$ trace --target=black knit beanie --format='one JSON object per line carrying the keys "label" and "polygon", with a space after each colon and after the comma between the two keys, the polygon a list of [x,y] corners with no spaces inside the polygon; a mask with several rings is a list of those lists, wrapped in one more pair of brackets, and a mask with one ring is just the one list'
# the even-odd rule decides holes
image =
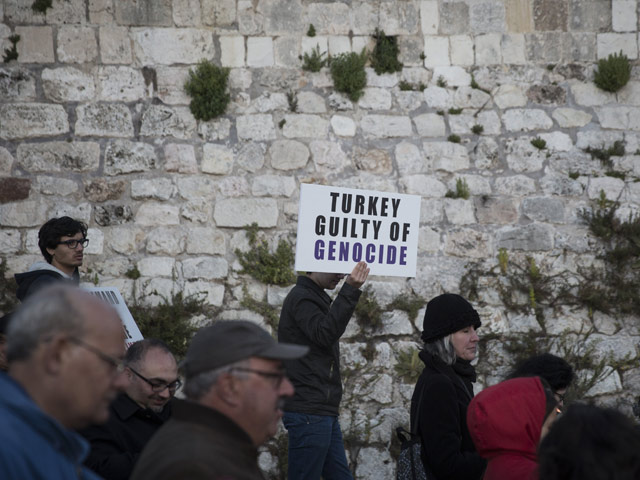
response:
{"label": "black knit beanie", "polygon": [[434,298],[428,302],[424,317],[423,326],[423,331],[421,337],[425,343],[433,341],[472,325],[477,329],[482,325],[478,314],[471,304],[460,295],[449,293],[445,293]]}

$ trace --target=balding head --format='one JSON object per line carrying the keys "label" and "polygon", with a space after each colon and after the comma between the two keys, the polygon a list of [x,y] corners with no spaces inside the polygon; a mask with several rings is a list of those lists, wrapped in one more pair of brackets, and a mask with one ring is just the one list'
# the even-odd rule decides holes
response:
{"label": "balding head", "polygon": [[103,423],[108,417],[108,406],[118,392],[126,386],[126,378],[118,367],[124,355],[124,335],[122,325],[114,309],[96,297],[77,288],[61,284],[55,284],[36,293],[19,307],[8,328],[8,346],[9,374],[19,382],[42,409],[69,428],[79,428],[94,423]]}

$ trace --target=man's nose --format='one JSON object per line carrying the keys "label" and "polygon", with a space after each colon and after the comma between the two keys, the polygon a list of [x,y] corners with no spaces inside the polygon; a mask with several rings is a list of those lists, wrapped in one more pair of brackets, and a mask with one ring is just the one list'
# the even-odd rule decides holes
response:
{"label": "man's nose", "polygon": [[280,386],[280,392],[279,392],[281,396],[286,396],[288,397],[293,396],[295,390],[292,384],[288,378],[289,377],[285,377],[282,382]]}

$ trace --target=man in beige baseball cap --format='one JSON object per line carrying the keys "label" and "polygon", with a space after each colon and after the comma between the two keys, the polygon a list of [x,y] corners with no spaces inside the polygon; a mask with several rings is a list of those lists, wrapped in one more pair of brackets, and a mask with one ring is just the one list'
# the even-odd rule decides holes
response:
{"label": "man in beige baseball cap", "polygon": [[202,329],[193,337],[181,367],[185,378],[184,393],[187,400],[176,400],[173,406],[173,416],[157,433],[144,449],[131,478],[135,480],[151,478],[158,480],[188,478],[192,480],[229,478],[260,479],[264,478],[257,464],[258,447],[276,434],[281,416],[284,399],[293,395],[294,389],[286,375],[282,361],[301,357],[307,353],[309,347],[276,342],[262,327],[248,321],[222,321]]}

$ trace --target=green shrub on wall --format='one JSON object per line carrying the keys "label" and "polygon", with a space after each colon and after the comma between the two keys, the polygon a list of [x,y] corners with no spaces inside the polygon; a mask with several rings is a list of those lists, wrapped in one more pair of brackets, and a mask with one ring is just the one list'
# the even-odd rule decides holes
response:
{"label": "green shrub on wall", "polygon": [[352,101],[357,102],[362,95],[367,82],[365,68],[364,68],[367,61],[367,54],[364,48],[360,54],[354,52],[341,54],[332,59],[330,67],[335,89],[340,92],[345,93]]}
{"label": "green shrub on wall", "polygon": [[399,50],[397,41],[397,37],[390,36],[386,36],[383,30],[376,29],[374,36],[376,44],[371,55],[371,65],[378,75],[385,73],[394,73],[402,70],[403,65],[398,59]]}
{"label": "green shrub on wall", "polygon": [[630,78],[631,70],[631,66],[628,58],[621,51],[617,54],[611,54],[605,59],[600,59],[598,63],[598,67],[594,74],[594,83],[601,89],[610,92],[616,92],[626,85]]}
{"label": "green shrub on wall", "polygon": [[198,65],[195,70],[189,70],[189,77],[184,87],[187,94],[191,97],[190,110],[196,119],[206,121],[210,120],[224,113],[231,97],[227,91],[227,85],[229,73],[229,69],[216,66],[208,60],[202,60]]}

